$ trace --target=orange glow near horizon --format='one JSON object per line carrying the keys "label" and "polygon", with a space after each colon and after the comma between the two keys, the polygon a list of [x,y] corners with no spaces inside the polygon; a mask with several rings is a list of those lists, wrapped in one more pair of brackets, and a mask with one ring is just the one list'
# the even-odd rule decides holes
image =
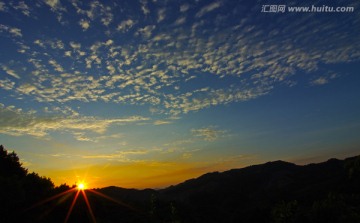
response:
{"label": "orange glow near horizon", "polygon": [[154,188],[158,189],[178,184],[187,180],[198,177],[209,172],[229,170],[235,166],[238,168],[249,165],[252,162],[260,163],[261,161],[254,159],[249,159],[242,161],[241,166],[236,159],[232,159],[222,162],[197,162],[175,161],[123,163],[107,163],[95,165],[88,165],[80,167],[59,170],[49,169],[40,169],[34,170],[44,176],[50,177],[55,185],[60,185],[65,183],[71,186],[75,184],[77,189],[80,183],[84,183],[85,190],[96,188],[102,188],[110,186],[116,186],[126,188],[133,188],[137,189]]}
{"label": "orange glow near horizon", "polygon": [[77,189],[80,189],[80,183],[84,184],[86,190],[90,188],[101,188],[111,186],[117,186],[125,188],[134,188],[138,189],[153,188],[161,188],[180,183],[186,180],[197,177],[208,172],[225,170],[228,166],[216,165],[212,165],[205,163],[196,164],[185,163],[170,162],[166,163],[134,163],[122,165],[97,165],[84,168],[52,171],[46,170],[40,170],[41,174],[50,177],[56,185],[60,185],[64,183],[71,185],[76,184]]}

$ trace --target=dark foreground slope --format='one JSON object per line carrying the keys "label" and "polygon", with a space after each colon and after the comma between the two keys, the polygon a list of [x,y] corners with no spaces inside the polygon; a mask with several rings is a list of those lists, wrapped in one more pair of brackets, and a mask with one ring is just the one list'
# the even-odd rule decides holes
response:
{"label": "dark foreground slope", "polygon": [[[144,190],[127,189],[116,187],[110,187],[85,191],[89,203],[80,192],[77,201],[73,202],[78,191],[65,185],[55,188],[50,179],[41,177],[34,173],[28,173],[26,169],[22,168],[18,158],[15,153],[9,153],[1,146],[0,151],[0,222],[66,222],[94,222],[132,222],[136,223],[147,222],[159,223],[164,222],[202,222],[206,223],[217,222],[334,222],[360,222],[360,156],[350,158],[343,160],[331,159],[323,163],[301,166],[281,161],[277,161],[219,173],[210,173],[174,186],[159,190],[148,189]],[[48,200],[52,195],[56,198]],[[69,210],[73,204],[71,215]]]}

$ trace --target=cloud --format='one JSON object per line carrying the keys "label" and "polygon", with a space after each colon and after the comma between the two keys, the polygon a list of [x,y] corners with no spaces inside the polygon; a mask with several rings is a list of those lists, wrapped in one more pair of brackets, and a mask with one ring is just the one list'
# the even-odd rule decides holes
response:
{"label": "cloud", "polygon": [[83,28],[83,31],[86,31],[90,26],[90,22],[86,20],[82,19],[79,21],[79,25]]}
{"label": "cloud", "polygon": [[8,31],[15,36],[20,37],[22,37],[22,34],[20,29],[16,28],[12,28]]}
{"label": "cloud", "polygon": [[170,110],[171,115],[177,115],[180,113],[187,113],[193,111],[197,111],[214,106],[227,104],[232,102],[245,101],[259,97],[259,96],[267,94],[271,88],[266,86],[262,86],[262,87],[246,89],[235,88],[231,88],[226,90],[220,89],[216,90],[207,88],[200,89],[191,93],[187,93],[182,95],[175,98],[170,97],[168,102],[164,105]]}
{"label": "cloud", "polygon": [[218,2],[214,2],[206,6],[204,6],[198,13],[197,12],[195,16],[199,18],[212,11],[220,7],[221,6],[221,2],[219,0]]}
{"label": "cloud", "polygon": [[81,44],[79,43],[77,43],[72,41],[69,43],[72,48],[75,49],[80,49],[81,48]]}
{"label": "cloud", "polygon": [[140,0],[141,5],[141,9],[145,16],[148,16],[146,15],[150,14],[150,8],[149,10],[147,0]]}
{"label": "cloud", "polygon": [[6,66],[1,66],[4,71],[9,75],[17,79],[20,79],[20,77],[15,71],[11,69]]}
{"label": "cloud", "polygon": [[126,32],[133,27],[136,23],[137,22],[131,19],[128,19],[123,21],[118,25],[117,30],[122,32]]}
{"label": "cloud", "polygon": [[[332,80],[329,75],[315,76],[314,71],[326,72],[324,65],[359,61],[359,40],[351,32],[352,26],[359,23],[357,17],[348,18],[353,20],[352,25],[341,26],[342,32],[335,32],[340,26],[333,17],[321,20],[323,26],[316,26],[312,13],[300,18],[290,14],[284,15],[277,24],[263,25],[262,20],[265,15],[253,16],[258,13],[249,8],[249,14],[239,14],[242,4],[233,4],[233,15],[239,16],[239,22],[227,24],[226,19],[232,19],[221,10],[215,10],[227,2],[215,1],[197,9],[197,20],[187,22],[191,17],[185,14],[190,8],[189,4],[172,5],[165,3],[151,3],[151,8],[157,13],[147,14],[148,22],[144,22],[133,10],[141,13],[142,9],[138,7],[125,12],[120,18],[126,18],[113,26],[106,22],[116,23],[103,18],[110,18],[113,11],[122,9],[120,4],[110,3],[106,4],[99,1],[84,2],[75,0],[70,3],[78,15],[75,24],[80,24],[87,32],[99,31],[87,28],[86,22],[92,25],[101,23],[105,26],[99,35],[100,40],[89,37],[89,41],[84,42],[76,37],[68,38],[71,40],[49,38],[50,36],[35,37],[30,39],[17,28],[0,24],[0,31],[6,42],[17,47],[13,52],[21,55],[22,60],[2,62],[1,67],[9,77],[2,80],[11,97],[26,98],[39,102],[49,102],[57,104],[76,102],[95,103],[99,102],[143,106],[151,106],[156,113],[171,116],[177,116],[217,106],[249,100],[266,95],[279,85],[289,85],[296,82],[296,78],[302,73],[309,73],[309,82],[315,86]],[[176,25],[163,22],[170,11],[175,13],[171,17]],[[58,7],[61,1],[48,1],[50,7]],[[209,12],[214,12],[214,17],[203,19]],[[162,22],[160,27],[153,25],[150,21]],[[131,37],[122,34],[134,30]],[[142,1],[140,5],[150,5],[149,1]],[[184,26],[186,22],[194,24],[190,27]],[[191,5],[192,9],[196,10],[196,5]],[[287,23],[293,20],[295,25]],[[33,8],[34,13],[39,8]]]}
{"label": "cloud", "polygon": [[323,85],[328,83],[329,82],[328,79],[327,79],[324,77],[320,77],[316,79],[311,82],[312,85]]}
{"label": "cloud", "polygon": [[0,2],[0,11],[4,11],[4,13],[7,9],[7,8],[4,2]]}
{"label": "cloud", "polygon": [[113,22],[114,16],[112,12],[113,5],[106,5],[99,1],[98,0],[90,1],[87,5],[86,10],[81,7],[87,4],[81,1],[72,0],[74,1],[71,1],[72,5],[76,10],[76,12],[80,15],[84,15],[89,19],[85,19],[90,25],[90,21],[92,21],[99,20],[103,25],[107,27]]}
{"label": "cloud", "polygon": [[124,135],[120,133],[116,134],[113,134],[101,136],[95,137],[95,140],[98,141],[102,140],[115,139],[119,139],[124,138]]}
{"label": "cloud", "polygon": [[0,85],[2,89],[8,90],[12,90],[14,88],[15,84],[16,83],[8,79],[4,79],[6,80],[0,80]]}
{"label": "cloud", "polygon": [[60,1],[58,0],[44,0],[45,3],[52,8],[55,8],[60,5]]}
{"label": "cloud", "polygon": [[68,12],[67,11],[67,9],[62,5],[60,0],[42,0],[51,10],[57,17],[58,22],[62,25],[65,25],[67,23],[64,19],[64,13]]}
{"label": "cloud", "polygon": [[73,134],[75,139],[79,141],[95,142],[97,141],[95,140],[85,136],[85,133],[81,132],[76,132],[74,133]]}
{"label": "cloud", "polygon": [[21,37],[23,36],[21,30],[21,29],[14,27],[8,26],[1,24],[0,25],[0,33],[4,31],[8,32],[9,33],[14,37]]}
{"label": "cloud", "polygon": [[327,84],[331,81],[339,77],[340,77],[340,75],[331,71],[319,77],[315,77],[310,81],[310,85],[316,86],[319,85],[323,85]]}
{"label": "cloud", "polygon": [[162,8],[158,10],[158,16],[157,21],[158,23],[164,20],[166,16],[166,9],[164,8]]}
{"label": "cloud", "polygon": [[184,16],[179,18],[175,21],[175,23],[173,24],[177,25],[181,25],[185,23],[186,21],[186,17]]}
{"label": "cloud", "polygon": [[154,125],[162,125],[171,124],[172,122],[171,121],[163,120],[156,120],[154,123]]}
{"label": "cloud", "polygon": [[99,159],[114,160],[124,162],[138,162],[138,160],[131,159],[129,156],[136,155],[143,155],[147,154],[151,152],[151,150],[120,150],[113,153],[103,154],[94,155],[90,155],[82,156],[82,158],[87,159]]}
{"label": "cloud", "polygon": [[204,139],[206,141],[215,141],[220,138],[223,137],[226,132],[227,131],[219,130],[218,130],[214,127],[211,126],[209,127],[197,129],[192,129],[191,132],[195,137],[199,137]]}
{"label": "cloud", "polygon": [[190,7],[190,5],[188,4],[184,4],[180,6],[180,12],[184,12],[188,11],[188,10]]}
{"label": "cloud", "polygon": [[[27,16],[30,16],[30,7],[23,1],[21,1],[18,3],[19,4],[13,7],[17,10],[18,10],[22,11],[20,12]],[[0,11],[2,11],[1,8],[1,1],[0,4]]]}
{"label": "cloud", "polygon": [[60,72],[64,72],[64,68],[53,59],[50,59],[49,61],[49,65],[50,63],[54,68],[56,71]]}
{"label": "cloud", "polygon": [[143,27],[145,28],[139,28],[137,32],[136,31],[136,35],[140,35],[146,38],[148,38],[152,35],[152,31],[157,27],[154,25],[149,25],[147,26]]}
{"label": "cloud", "polygon": [[31,94],[33,92],[37,91],[37,88],[35,86],[28,83],[26,83],[21,85],[20,85],[17,90],[22,93],[27,94]]}
{"label": "cloud", "polygon": [[112,13],[111,12],[110,13],[111,9],[110,7],[106,7],[106,11],[101,19],[102,24],[105,26],[109,26],[112,21],[113,21],[113,17],[114,17]]}
{"label": "cloud", "polygon": [[[12,106],[5,107],[3,104],[0,104],[0,133],[17,136],[28,135],[39,137],[47,136],[52,131],[89,131],[101,134],[105,132],[110,125],[122,125],[141,122],[149,120],[149,118],[138,116],[132,116],[124,118],[103,119],[90,116],[46,116],[38,116],[32,112],[25,112]],[[85,141],[88,139],[81,133],[76,133],[75,138]]]}
{"label": "cloud", "polygon": [[189,159],[193,156],[192,153],[186,152],[187,153],[183,153],[182,158],[185,159]]}

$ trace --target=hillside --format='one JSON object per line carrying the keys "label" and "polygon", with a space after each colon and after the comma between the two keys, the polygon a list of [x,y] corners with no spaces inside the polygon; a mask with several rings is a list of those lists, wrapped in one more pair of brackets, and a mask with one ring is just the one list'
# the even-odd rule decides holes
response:
{"label": "hillside", "polygon": [[221,173],[217,172],[205,174],[195,179],[188,180],[180,184],[160,190],[149,190],[140,192],[144,195],[142,202],[139,196],[135,199],[129,199],[135,191],[113,188],[106,192],[111,196],[143,204],[143,208],[153,210],[152,215],[160,222],[360,222],[360,167],[360,156],[343,160],[331,159],[322,163],[299,166],[288,162],[278,161],[226,171]]}
{"label": "hillside", "polygon": [[[155,222],[183,223],[202,222],[295,222],[360,222],[360,156],[350,158],[343,160],[331,159],[322,163],[299,166],[288,162],[278,161],[221,172],[207,173],[195,179],[188,180],[180,184],[159,190],[149,189],[141,190],[112,187],[82,191],[87,196],[79,194],[78,199],[74,204],[74,197],[81,192],[64,184],[55,188],[50,179],[39,176],[35,173],[30,173],[22,167],[15,152],[9,153],[1,146],[0,151],[0,204],[0,222],[62,222],[108,222]],[[68,209],[73,205],[73,210]]]}

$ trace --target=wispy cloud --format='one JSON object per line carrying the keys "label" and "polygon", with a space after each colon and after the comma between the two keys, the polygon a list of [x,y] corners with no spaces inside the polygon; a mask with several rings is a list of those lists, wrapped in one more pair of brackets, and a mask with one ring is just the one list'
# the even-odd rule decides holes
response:
{"label": "wispy cloud", "polygon": [[17,79],[20,79],[20,77],[15,71],[11,69],[6,66],[1,66],[4,71],[9,75]]}
{"label": "wispy cloud", "polygon": [[316,79],[311,82],[312,85],[323,85],[328,83],[329,82],[328,79],[327,79],[324,77],[320,77]]}
{"label": "wispy cloud", "polygon": [[[24,135],[30,135],[40,137],[46,136],[53,131],[81,131],[79,132],[89,131],[97,133],[104,133],[110,125],[122,125],[141,122],[149,120],[149,118],[138,116],[133,116],[124,118],[104,119],[88,116],[75,116],[71,117],[57,116],[42,117],[38,116],[32,112],[25,112],[12,106],[5,107],[3,104],[0,104],[0,133],[17,136]],[[79,133],[75,134],[75,136],[82,141],[90,141],[83,134]]]}
{"label": "wispy cloud", "polygon": [[0,2],[0,11],[6,11],[7,8],[4,2]]}
{"label": "wispy cloud", "polygon": [[[13,6],[14,8],[14,9],[18,10],[23,14],[27,16],[30,16],[30,7],[23,1],[19,1],[18,4]],[[0,4],[0,12],[1,10],[1,2]]]}
{"label": "wispy cloud", "polygon": [[341,76],[339,74],[332,72],[330,72],[328,73],[318,77],[314,77],[310,82],[310,85],[315,85],[313,86],[319,85],[323,85],[327,84],[331,81]]}
{"label": "wispy cloud", "polygon": [[180,6],[180,12],[185,12],[189,10],[190,6],[190,5],[186,3]]}
{"label": "wispy cloud", "polygon": [[113,153],[104,154],[90,155],[82,156],[82,158],[89,159],[100,159],[115,160],[123,162],[136,162],[139,160],[133,159],[132,159],[128,156],[145,155],[151,152],[151,150],[119,150]]}
{"label": "wispy cloud", "polygon": [[145,16],[149,14],[150,14],[150,9],[148,8],[148,4],[147,0],[140,0],[141,5],[141,9]]}
{"label": "wispy cloud", "polygon": [[157,22],[159,23],[165,19],[166,15],[166,9],[164,8],[162,8],[158,10],[158,15]]}
{"label": "wispy cloud", "polygon": [[224,137],[226,131],[222,130],[218,130],[216,127],[212,126],[209,127],[197,129],[192,129],[191,131],[194,136],[197,137],[203,138],[206,141],[215,141],[219,139],[220,138]]}
{"label": "wispy cloud", "polygon": [[214,2],[206,6],[205,6],[202,8],[201,9],[196,15],[196,17],[201,17],[210,12],[220,7],[221,6],[221,2],[219,0],[218,2]]}
{"label": "wispy cloud", "polygon": [[97,141],[91,138],[86,136],[85,133],[81,132],[74,132],[73,134],[75,139],[79,141],[94,142],[95,142]]}
{"label": "wispy cloud", "polygon": [[166,120],[156,120],[154,123],[154,125],[163,125],[170,124],[173,122]]}
{"label": "wispy cloud", "polygon": [[175,21],[175,23],[173,24],[177,25],[181,25],[185,23],[186,21],[186,17],[184,16],[179,18]]}
{"label": "wispy cloud", "polygon": [[76,131],[72,131],[72,134],[75,139],[79,141],[88,142],[92,142],[96,143],[111,140],[116,140],[120,139],[124,137],[124,135],[119,133],[120,134],[113,134],[107,135],[109,134],[105,132],[101,133],[98,132],[98,134],[103,134],[99,136],[94,136],[92,133],[91,136],[85,132],[81,130],[74,130]]}
{"label": "wispy cloud", "polygon": [[20,37],[22,37],[22,34],[20,29],[16,28],[10,28],[9,32],[15,36]]}

